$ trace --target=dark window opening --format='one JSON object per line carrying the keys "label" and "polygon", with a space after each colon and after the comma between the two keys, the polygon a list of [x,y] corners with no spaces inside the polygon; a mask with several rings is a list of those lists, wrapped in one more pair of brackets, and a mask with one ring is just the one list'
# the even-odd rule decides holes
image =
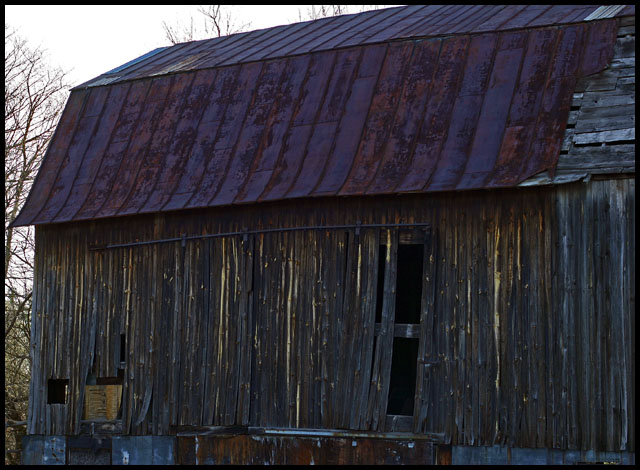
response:
{"label": "dark window opening", "polygon": [[395,337],[393,343],[393,350],[390,382],[387,411],[387,415],[403,415],[412,416],[414,411],[414,401],[416,378],[417,360],[419,341],[417,338],[405,338]]}
{"label": "dark window opening", "polygon": [[397,269],[396,296],[395,313],[395,323],[406,324],[420,324],[422,289],[424,244],[415,244],[407,245],[401,244],[398,246]]}
{"label": "dark window opening", "polygon": [[65,404],[67,401],[68,387],[69,379],[49,379],[47,389],[47,404]]}
{"label": "dark window opening", "polygon": [[125,362],[126,360],[126,335],[121,333],[120,338],[120,362]]}
{"label": "dark window opening", "polygon": [[[387,415],[402,416],[413,416],[414,408],[420,328],[422,309],[422,299],[424,247],[425,236],[423,232],[400,232],[396,262],[395,305],[393,340],[390,377],[389,375],[389,392],[387,400]],[[386,245],[380,245],[379,252],[375,335],[379,335],[381,330],[382,312],[384,292],[386,257],[388,251]]]}

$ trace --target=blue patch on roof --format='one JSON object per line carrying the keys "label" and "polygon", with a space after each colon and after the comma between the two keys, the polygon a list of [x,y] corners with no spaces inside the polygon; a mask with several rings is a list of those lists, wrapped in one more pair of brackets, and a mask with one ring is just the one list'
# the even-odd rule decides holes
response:
{"label": "blue patch on roof", "polygon": [[171,46],[166,46],[164,47],[157,48],[137,58],[130,61],[103,74],[104,75],[116,73],[143,60],[149,57],[153,56],[162,51],[166,49]]}

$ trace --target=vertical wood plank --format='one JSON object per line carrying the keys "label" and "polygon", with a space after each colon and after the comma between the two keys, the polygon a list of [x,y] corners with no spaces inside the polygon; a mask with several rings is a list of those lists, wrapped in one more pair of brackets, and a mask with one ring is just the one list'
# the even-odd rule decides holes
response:
{"label": "vertical wood plank", "polygon": [[386,247],[385,274],[381,326],[381,332],[376,345],[375,352],[374,367],[369,395],[369,403],[367,412],[370,419],[370,430],[383,430],[385,425],[386,412],[392,356],[394,324],[395,316],[395,300],[397,265],[398,231],[389,229],[386,232]]}
{"label": "vertical wood plank", "polygon": [[242,240],[240,261],[242,265],[240,287],[242,295],[240,299],[239,314],[239,324],[240,358],[238,362],[239,385],[238,390],[238,406],[236,420],[238,424],[249,425],[249,417],[251,393],[251,352],[253,324],[254,320],[252,299],[253,295],[253,249],[254,237],[252,235]]}

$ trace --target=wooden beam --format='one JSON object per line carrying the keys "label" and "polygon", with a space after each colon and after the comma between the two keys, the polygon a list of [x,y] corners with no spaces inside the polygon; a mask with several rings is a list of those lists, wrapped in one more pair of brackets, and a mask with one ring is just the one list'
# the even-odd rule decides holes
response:
{"label": "wooden beam", "polygon": [[[395,337],[408,338],[420,338],[420,324],[395,324],[393,336]],[[381,333],[381,326],[380,322],[375,324],[374,334],[378,337]]]}

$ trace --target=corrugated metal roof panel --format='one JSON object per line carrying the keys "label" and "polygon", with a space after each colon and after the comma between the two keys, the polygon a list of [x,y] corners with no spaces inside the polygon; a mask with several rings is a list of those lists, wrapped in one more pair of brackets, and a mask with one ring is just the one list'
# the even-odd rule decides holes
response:
{"label": "corrugated metal roof panel", "polygon": [[[580,76],[602,70],[611,58],[617,27],[615,19],[596,22],[409,40],[350,47],[262,61],[184,72],[186,56],[208,61],[202,42],[180,48],[181,54],[158,53],[162,60],[144,59],[133,66],[160,76],[73,91],[25,207],[13,225],[26,225],[311,196],[356,195],[514,186],[545,169],[554,172],[575,84]],[[429,27],[447,25],[447,13],[465,23],[462,28],[482,29],[486,16],[478,17],[479,9],[426,8],[417,11],[442,13]],[[223,59],[252,47],[249,34],[218,42]],[[303,29],[284,27],[254,34],[274,39],[267,47],[287,44]],[[497,11],[498,21],[534,21],[533,15],[521,15],[522,9],[508,7]],[[408,28],[406,18],[387,13],[366,17]],[[341,18],[334,22],[343,26],[354,20]],[[567,17],[567,9],[556,11],[557,17]],[[183,71],[170,76],[160,71]],[[335,23],[322,22],[320,29]]]}
{"label": "corrugated metal roof panel", "polygon": [[619,13],[625,8],[625,5],[610,5],[608,6],[601,6],[599,7],[585,18],[584,17],[584,21],[591,21],[600,19],[611,18],[615,17]]}

